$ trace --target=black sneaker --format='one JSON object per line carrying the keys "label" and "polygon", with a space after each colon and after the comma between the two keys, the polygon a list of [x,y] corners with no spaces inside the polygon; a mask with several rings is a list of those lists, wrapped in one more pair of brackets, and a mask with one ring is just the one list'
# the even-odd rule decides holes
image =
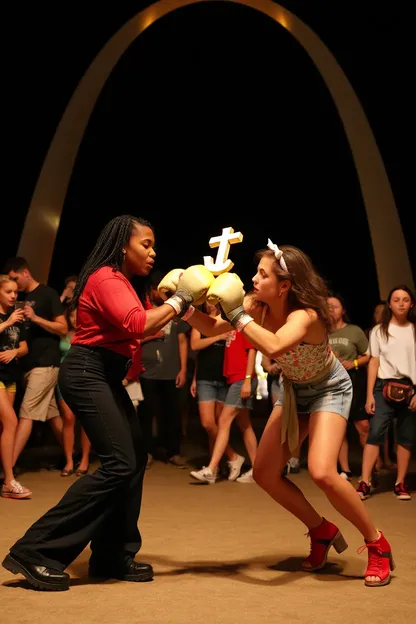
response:
{"label": "black sneaker", "polygon": [[356,490],[360,497],[363,501],[367,499],[371,496],[371,487],[366,482],[362,481],[360,481],[358,486]]}

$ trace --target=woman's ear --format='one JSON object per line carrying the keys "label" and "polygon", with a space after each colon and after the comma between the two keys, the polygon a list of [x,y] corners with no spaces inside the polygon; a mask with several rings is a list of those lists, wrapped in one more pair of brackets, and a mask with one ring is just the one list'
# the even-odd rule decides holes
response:
{"label": "woman's ear", "polygon": [[290,290],[291,286],[291,284],[290,280],[284,280],[280,282],[279,281],[279,285],[278,296],[280,297],[285,293],[286,293]]}

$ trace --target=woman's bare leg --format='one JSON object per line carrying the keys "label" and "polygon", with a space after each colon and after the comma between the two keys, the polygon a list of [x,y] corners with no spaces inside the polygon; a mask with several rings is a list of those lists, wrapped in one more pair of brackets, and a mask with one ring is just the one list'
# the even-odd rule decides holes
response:
{"label": "woman's bare leg", "polygon": [[81,426],[81,448],[82,454],[80,463],[77,469],[83,471],[88,470],[89,464],[89,459],[91,448],[91,444],[83,428]]}
{"label": "woman's bare leg", "polygon": [[[309,426],[309,445],[308,466],[310,475],[314,481],[326,495],[334,508],[355,526],[367,541],[372,541],[377,539],[379,535],[378,531],[371,519],[366,507],[351,484],[340,476],[337,471],[337,461],[340,449],[345,433],[347,421],[338,414],[322,411],[311,414]],[[368,577],[367,581],[378,581],[378,577]]]}
{"label": "woman's bare leg", "polygon": [[340,465],[341,470],[346,473],[352,472],[351,471],[349,465],[349,448],[347,438],[345,434],[341,446],[338,460]]}
{"label": "woman's bare leg", "polygon": [[12,400],[14,397],[10,398],[11,393],[3,388],[0,391],[0,419],[2,426],[0,441],[0,456],[3,468],[5,485],[9,486],[14,477],[13,468],[13,454],[15,438],[18,423],[16,414],[13,408]]}
{"label": "woman's bare leg", "polygon": [[72,471],[74,468],[73,459],[75,432],[75,416],[64,400],[58,400],[59,407],[63,422],[62,435],[62,443],[66,461],[65,466],[63,470],[68,471]]}
{"label": "woman's bare leg", "polygon": [[[209,456],[212,457],[214,446],[218,431],[218,422],[223,408],[223,404],[216,402],[199,402],[199,411],[201,424],[207,433],[209,445]],[[237,455],[230,445],[227,445],[225,453],[229,460],[234,460],[237,456]]]}
{"label": "woman's bare leg", "polygon": [[[277,502],[294,515],[310,529],[318,527],[323,519],[306,499],[300,489],[291,481],[282,475],[284,467],[291,455],[287,443],[281,444],[281,429],[282,407],[278,406],[273,409],[264,431],[259,444],[253,471],[253,476],[256,482]],[[300,445],[307,435],[308,427],[306,417],[300,417],[299,421],[300,427]]]}
{"label": "woman's bare leg", "polygon": [[238,413],[238,408],[225,405],[219,417],[217,435],[215,441],[212,455],[208,467],[214,475],[229,443],[230,431],[233,420],[235,419]]}
{"label": "woman's bare leg", "polygon": [[240,411],[236,418],[236,421],[242,433],[244,444],[251,462],[252,467],[255,461],[257,450],[257,439],[253,429],[250,417],[250,410],[245,408]]}

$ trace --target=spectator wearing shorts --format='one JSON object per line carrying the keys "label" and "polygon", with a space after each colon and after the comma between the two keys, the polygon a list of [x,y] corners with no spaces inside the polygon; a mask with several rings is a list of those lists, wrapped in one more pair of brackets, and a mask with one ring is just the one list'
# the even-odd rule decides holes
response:
{"label": "spectator wearing shorts", "polygon": [[[209,452],[209,457],[211,457],[218,431],[218,421],[227,397],[228,387],[223,373],[225,345],[228,333],[213,337],[207,337],[200,333],[196,328],[192,328],[190,342],[191,350],[197,354],[192,384],[190,390],[192,396],[197,398],[200,421],[208,436]],[[231,475],[236,459],[238,465],[240,456],[233,450],[231,446],[227,445],[225,452],[228,462],[229,471]],[[202,311],[214,318],[220,313],[219,306],[215,306],[206,302],[201,306]]]}
{"label": "spectator wearing shorts", "polygon": [[24,322],[24,310],[20,308],[15,309],[17,294],[17,284],[7,275],[0,275],[0,463],[3,467],[4,477],[4,482],[1,489],[1,496],[5,498],[17,499],[30,498],[31,494],[30,490],[21,485],[14,477],[13,468],[13,458],[14,442],[17,426],[17,418],[13,407],[16,390],[16,382],[20,374],[18,360],[28,352],[25,336]]}
{"label": "spectator wearing shorts", "polygon": [[[217,478],[217,469],[229,442],[231,426],[235,419],[242,433],[245,446],[252,465],[253,465],[257,449],[257,440],[251,422],[249,413],[253,408],[254,401],[257,385],[257,377],[255,371],[255,365],[256,351],[242,333],[232,330],[228,335],[225,348],[223,372],[228,388],[223,408],[218,421],[218,430],[209,465],[198,471],[192,471],[191,476],[203,482],[214,484]],[[230,471],[228,480],[246,483],[253,482],[252,469],[240,476],[241,470],[245,460],[244,456],[238,455],[237,459],[229,463]]]}
{"label": "spectator wearing shorts", "polygon": [[60,352],[59,348],[60,338],[64,338],[69,333],[63,307],[58,294],[55,290],[36,281],[31,274],[29,266],[24,258],[17,257],[8,260],[5,271],[17,283],[22,299],[26,304],[24,308],[27,327],[28,354],[22,360],[22,367],[24,372],[25,392],[20,409],[14,449],[14,465],[28,442],[33,427],[33,421],[48,422],[57,438],[61,444],[63,426],[55,397],[55,392],[60,362]]}
{"label": "spectator wearing shorts", "polygon": [[[369,432],[363,455],[362,476],[357,491],[363,501],[372,495],[370,475],[378,456],[379,447],[383,442],[391,420],[395,418],[397,422],[397,475],[393,493],[399,501],[408,501],[412,498],[406,481],[412,450],[416,440],[416,324],[410,312],[415,304],[415,298],[411,290],[404,284],[391,289],[379,324],[374,327],[370,334],[370,351],[371,357],[368,368],[367,400],[365,408],[370,417]],[[390,383],[401,384],[402,395],[395,398],[389,395],[388,388]]]}

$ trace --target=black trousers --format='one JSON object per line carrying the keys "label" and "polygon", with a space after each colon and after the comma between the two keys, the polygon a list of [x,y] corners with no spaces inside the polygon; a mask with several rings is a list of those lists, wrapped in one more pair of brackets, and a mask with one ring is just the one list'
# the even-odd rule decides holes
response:
{"label": "black trousers", "polygon": [[158,438],[156,445],[165,449],[168,459],[174,456],[180,454],[181,438],[181,415],[180,390],[176,388],[176,380],[157,380],[140,377],[140,381],[144,398],[144,401],[139,404],[139,414],[143,429],[145,433],[147,448],[149,453],[153,453],[152,435],[151,430],[153,417],[156,417],[158,428]]}
{"label": "black trousers", "polygon": [[62,364],[59,375],[59,385],[64,399],[79,420],[101,462],[101,467],[94,473],[82,477],[71,486],[57,505],[51,509],[28,529],[25,535],[11,548],[11,552],[31,563],[64,570],[82,551],[91,542],[92,555],[89,563],[105,569],[120,569],[134,557],[141,547],[141,538],[137,524],[141,506],[143,478],[147,460],[147,455],[136,411],[122,383],[130,360],[105,349],[93,349],[73,345]]}

